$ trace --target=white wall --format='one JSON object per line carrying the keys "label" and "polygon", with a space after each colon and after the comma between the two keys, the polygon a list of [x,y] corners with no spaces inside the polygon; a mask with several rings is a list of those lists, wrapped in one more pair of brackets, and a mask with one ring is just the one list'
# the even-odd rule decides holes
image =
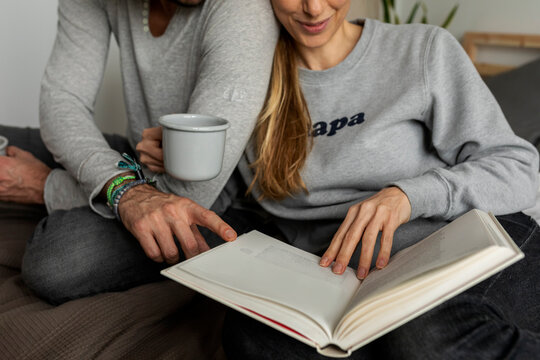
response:
{"label": "white wall", "polygon": [[348,16],[349,19],[366,18],[377,18],[379,13],[379,0],[351,0],[351,5],[350,10]]}
{"label": "white wall", "polygon": [[[441,24],[454,4],[460,3],[458,12],[448,30],[460,40],[466,31],[485,32],[521,33],[540,34],[540,0],[423,0],[427,5],[429,22],[435,24]],[[484,59],[502,64],[518,65],[529,61],[539,56],[540,52],[536,50],[525,50],[521,51],[489,49],[485,48],[479,55],[480,60]],[[408,14],[416,0],[397,0],[399,12],[404,17]]]}
{"label": "white wall", "polygon": [[56,0],[1,0],[0,7],[0,123],[21,126],[38,126],[38,117],[39,84],[48,57],[50,53],[56,30]]}
{"label": "white wall", "polygon": [[[0,124],[23,126],[38,126],[38,113],[39,83],[53,44],[56,28],[57,16],[56,12],[57,0],[0,0]],[[465,31],[487,31],[529,33],[540,34],[540,0],[460,0],[460,8],[454,21],[449,30],[459,39]],[[96,122],[103,131],[120,133],[124,132],[126,122],[121,87],[118,54],[115,42],[111,40],[111,48],[104,82],[96,104]],[[351,12],[349,18],[372,17],[376,13],[379,0],[352,0]],[[441,23],[455,1],[424,0],[428,5],[431,23]],[[505,61],[503,54],[496,55],[505,63],[521,63],[538,55],[534,53],[524,53],[520,58],[513,55]],[[415,0],[397,0],[401,14],[406,14]]]}
{"label": "white wall", "polygon": [[[54,42],[57,24],[57,0],[0,0],[0,124],[18,126],[30,126],[37,127],[39,123],[38,114],[40,81]],[[121,88],[118,51],[114,40],[112,40],[109,58],[104,82],[96,103],[96,122],[103,131],[120,133],[124,132],[126,122]]]}

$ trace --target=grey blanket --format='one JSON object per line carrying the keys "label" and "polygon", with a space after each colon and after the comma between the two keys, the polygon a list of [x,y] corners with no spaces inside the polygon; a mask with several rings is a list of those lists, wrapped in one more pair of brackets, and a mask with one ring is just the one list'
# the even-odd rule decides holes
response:
{"label": "grey blanket", "polygon": [[107,293],[68,302],[59,306],[53,306],[39,299],[25,286],[19,273],[26,240],[31,234],[35,225],[44,214],[41,208],[0,203],[0,359],[165,359],[224,359],[221,343],[221,329],[225,308],[221,305],[171,281],[166,280],[162,282],[140,286],[124,292]]}

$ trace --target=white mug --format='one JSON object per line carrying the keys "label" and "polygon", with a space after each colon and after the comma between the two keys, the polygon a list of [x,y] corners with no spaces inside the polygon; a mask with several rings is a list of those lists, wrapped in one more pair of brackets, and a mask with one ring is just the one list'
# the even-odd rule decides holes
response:
{"label": "white mug", "polygon": [[178,179],[186,181],[198,181],[209,180],[216,177],[221,172],[225,146],[226,131],[230,125],[227,120],[208,115],[186,114],[169,114],[159,118],[159,123],[163,128],[163,136],[162,143],[165,169],[168,174]]}
{"label": "white mug", "polygon": [[8,140],[6,137],[0,136],[0,156],[5,156],[6,154],[6,149],[8,145]]}

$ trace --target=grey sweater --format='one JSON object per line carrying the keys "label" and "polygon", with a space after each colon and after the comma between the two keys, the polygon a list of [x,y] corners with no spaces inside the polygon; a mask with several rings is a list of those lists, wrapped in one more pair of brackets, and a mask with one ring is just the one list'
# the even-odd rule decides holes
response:
{"label": "grey sweater", "polygon": [[182,182],[165,175],[146,174],[157,178],[159,189],[190,198],[206,207],[210,207],[216,200],[238,162],[249,138],[266,94],[278,29],[268,0],[207,0],[197,7],[179,7],[164,35],[155,39],[146,28],[148,12],[142,0],[60,0],[57,38],[42,83],[40,105],[40,123],[43,140],[56,159],[66,170],[54,170],[46,181],[45,199],[48,211],[88,204],[104,216],[111,217],[111,212],[102,204],[93,200],[110,178],[121,172],[115,165],[121,158],[118,153],[110,149],[93,120],[93,107],[103,74],[112,32],[119,46],[125,99],[128,119],[128,138],[133,148],[140,141],[143,128],[157,126],[159,116],[170,113],[195,113],[215,115],[230,120],[231,126],[227,133],[227,143],[222,173],[214,180],[203,182]]}
{"label": "grey sweater", "polygon": [[[538,186],[538,154],[532,145],[513,134],[498,105],[455,38],[441,28],[416,24],[396,26],[366,19],[362,36],[356,46],[344,61],[333,68],[323,71],[299,70],[301,85],[313,122],[314,146],[301,173],[310,193],[299,193],[282,201],[261,201],[263,208],[274,215],[288,219],[342,219],[351,205],[365,199],[385,187],[396,185],[406,193],[412,206],[411,221],[421,217],[442,220],[452,219],[473,208],[490,211],[497,215],[516,212],[532,206]],[[247,184],[251,183],[252,173],[248,166],[254,159],[251,146],[239,167]],[[426,221],[419,219],[417,226]],[[255,188],[255,198],[260,193]]]}

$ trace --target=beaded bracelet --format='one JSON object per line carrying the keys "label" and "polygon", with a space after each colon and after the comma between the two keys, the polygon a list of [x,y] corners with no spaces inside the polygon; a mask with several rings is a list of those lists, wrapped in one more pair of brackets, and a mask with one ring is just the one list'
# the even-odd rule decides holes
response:
{"label": "beaded bracelet", "polygon": [[145,184],[150,184],[150,180],[149,182],[148,179],[143,179],[141,180],[136,180],[132,182],[126,184],[121,187],[118,192],[115,192],[115,196],[113,200],[112,209],[115,216],[120,222],[121,220],[118,211],[118,206],[121,199],[126,192],[134,187]]}
{"label": "beaded bracelet", "polygon": [[120,176],[114,179],[109,186],[106,194],[108,203],[112,205],[114,197],[113,193],[113,189],[128,180],[133,180],[136,178],[133,174],[128,176]]}
{"label": "beaded bracelet", "polygon": [[[111,200],[112,198],[111,205],[114,205],[114,200],[120,191],[126,187],[129,183],[122,185],[115,189],[116,190],[112,193]],[[111,208],[112,210],[112,207]]]}

